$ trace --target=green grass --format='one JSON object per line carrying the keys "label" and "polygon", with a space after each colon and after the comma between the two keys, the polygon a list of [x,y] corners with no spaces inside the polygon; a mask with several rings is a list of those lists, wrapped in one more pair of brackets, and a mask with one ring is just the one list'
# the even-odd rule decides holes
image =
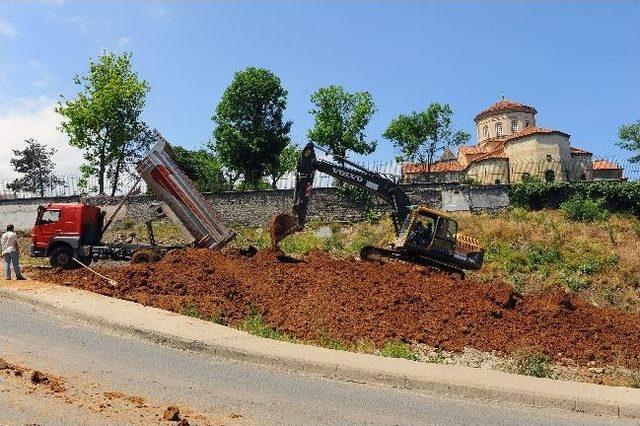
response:
{"label": "green grass", "polygon": [[250,333],[257,336],[278,340],[291,341],[295,340],[278,331],[267,324],[255,308],[252,308],[249,316],[242,321],[238,326],[239,329]]}
{"label": "green grass", "polygon": [[628,387],[639,389],[640,389],[640,372],[635,372],[630,375],[630,376],[628,380]]}
{"label": "green grass", "polygon": [[198,310],[198,306],[193,302],[188,302],[180,308],[179,313],[182,315],[200,319],[205,319],[205,318]]}
{"label": "green grass", "polygon": [[541,352],[531,349],[524,349],[512,355],[513,365],[513,371],[518,374],[542,378],[547,377],[551,377],[550,359]]}
{"label": "green grass", "polygon": [[410,360],[418,360],[417,354],[412,348],[409,344],[399,341],[388,341],[380,351],[380,354],[385,357],[402,358]]}
{"label": "green grass", "polygon": [[490,214],[457,215],[462,232],[479,239],[486,249],[484,265],[481,270],[468,274],[473,278],[486,282],[502,281],[510,283],[516,292],[526,294],[560,289],[572,292],[591,303],[611,306],[632,311],[640,311],[640,264],[637,260],[640,256],[640,222],[637,218],[618,214],[610,214],[606,221],[582,222],[568,219],[562,211],[547,210],[532,212],[517,208],[505,212]]}
{"label": "green grass", "polygon": [[320,336],[318,344],[323,347],[331,349],[344,351],[348,351],[352,348],[350,346],[336,339],[332,338],[324,333],[320,333]]}
{"label": "green grass", "polygon": [[180,307],[179,314],[211,322],[222,325],[227,325],[226,321],[223,317],[222,313],[218,312],[219,311],[214,312],[209,316],[202,314],[199,310],[198,305],[194,302],[189,302]]}

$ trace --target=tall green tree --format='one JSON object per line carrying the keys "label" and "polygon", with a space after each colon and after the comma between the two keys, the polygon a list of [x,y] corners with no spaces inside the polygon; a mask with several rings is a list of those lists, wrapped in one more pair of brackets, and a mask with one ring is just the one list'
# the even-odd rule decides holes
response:
{"label": "tall green tree", "polygon": [[250,67],[235,73],[233,81],[225,91],[212,119],[216,125],[210,146],[221,160],[224,166],[243,175],[245,183],[252,188],[257,188],[265,174],[268,167],[275,162],[290,141],[289,134],[292,122],[283,119],[287,101],[287,92],[282,86],[280,79],[271,71],[260,68]]}
{"label": "tall green tree", "polygon": [[99,193],[104,195],[107,178],[110,182],[112,196],[117,191],[119,182],[124,172],[128,171],[128,166],[147,151],[152,141],[147,127],[140,117],[144,108],[149,85],[132,70],[131,53],[115,54],[111,52],[104,52],[97,61],[89,60],[89,74],[74,77],[74,83],[80,88],[74,99],[66,99],[62,96],[55,110],[64,117],[60,129],[70,137],[69,144],[83,150],[86,163],[80,168],[85,178],[92,175],[97,176]]}
{"label": "tall green tree", "polygon": [[393,119],[384,133],[383,137],[392,141],[394,145],[400,152],[400,160],[426,164],[426,177],[429,182],[432,164],[437,153],[446,148],[457,146],[467,142],[470,138],[469,134],[460,130],[455,131],[451,128],[452,110],[448,104],[431,103],[425,111],[412,113],[407,115],[403,114]]}
{"label": "tall green tree", "polygon": [[332,85],[321,88],[311,95],[311,101],[314,106],[309,112],[315,116],[315,126],[308,131],[308,139],[315,144],[326,148],[334,154],[345,158],[348,150],[360,154],[369,154],[375,151],[376,141],[366,141],[365,129],[376,110],[372,97],[368,92],[361,92],[349,93],[340,86]]}
{"label": "tall green tree", "polygon": [[278,181],[286,174],[296,169],[297,164],[301,151],[298,147],[292,144],[288,144],[282,151],[278,157],[271,163],[266,165],[266,174],[271,180],[271,188],[276,190]]}
{"label": "tall green tree", "polygon": [[43,197],[47,187],[63,184],[63,181],[54,175],[54,171],[55,165],[51,157],[56,153],[56,149],[43,144],[32,138],[25,140],[27,145],[25,149],[21,150],[13,150],[14,157],[10,159],[10,163],[14,170],[23,176],[6,185],[13,192],[24,191],[36,193]]}
{"label": "tall green tree", "polygon": [[199,150],[189,150],[179,146],[174,146],[173,149],[175,156],[174,158],[181,169],[194,183],[197,189],[202,192],[213,192],[231,189],[225,179],[222,166],[220,161],[212,152],[203,149]]}
{"label": "tall green tree", "polygon": [[635,123],[623,125],[619,128],[618,135],[619,141],[616,142],[616,145],[624,149],[635,152],[636,154],[628,160],[633,163],[640,163],[640,119]]}

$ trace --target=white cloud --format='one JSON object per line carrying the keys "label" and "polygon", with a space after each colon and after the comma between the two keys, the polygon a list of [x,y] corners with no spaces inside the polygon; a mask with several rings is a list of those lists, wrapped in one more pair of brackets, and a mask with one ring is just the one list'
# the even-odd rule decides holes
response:
{"label": "white cloud", "polygon": [[35,75],[34,79],[31,81],[31,85],[41,89],[49,86],[52,81],[53,83],[54,77],[50,72],[48,66],[36,60],[33,59],[29,61],[29,66],[33,71]]}
{"label": "white cloud", "polygon": [[119,47],[123,48],[131,44],[132,43],[132,39],[130,37],[124,36],[119,38],[118,43]]}
{"label": "white cloud", "polygon": [[11,39],[15,38],[15,37],[18,33],[18,32],[14,25],[7,21],[2,19],[0,19],[0,35],[4,36]]}
{"label": "white cloud", "polygon": [[76,16],[69,18],[69,22],[70,22],[76,26],[81,32],[85,33],[88,31],[88,27],[86,19],[82,17]]}
{"label": "white cloud", "polygon": [[[58,149],[53,159],[56,165],[56,174],[61,175],[77,175],[79,166],[82,162],[82,151],[68,145],[68,137],[56,129],[60,126],[61,118],[54,110],[56,100],[43,96],[36,98],[23,98],[16,100],[11,108],[0,111],[0,179],[12,179],[18,176],[11,167],[9,161],[13,154],[12,149],[23,149],[25,146],[24,139],[34,138],[47,145]],[[8,104],[3,100],[3,105]]]}
{"label": "white cloud", "polygon": [[164,4],[159,1],[155,1],[150,4],[150,14],[153,19],[155,19],[159,20],[168,18],[169,14],[169,13],[168,9],[164,6]]}

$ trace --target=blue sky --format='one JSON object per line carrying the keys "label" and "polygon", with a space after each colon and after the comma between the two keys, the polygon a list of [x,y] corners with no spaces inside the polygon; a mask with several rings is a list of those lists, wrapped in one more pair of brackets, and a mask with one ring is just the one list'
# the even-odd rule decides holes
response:
{"label": "blue sky", "polygon": [[[50,111],[58,95],[74,96],[73,75],[86,72],[89,57],[95,57],[104,49],[133,52],[134,67],[152,86],[144,118],[175,144],[200,148],[209,138],[214,125],[209,118],[234,72],[248,66],[266,67],[278,74],[289,93],[288,118],[294,121],[292,136],[301,145],[312,122],[309,95],[322,85],[339,84],[350,90],[366,90],[372,94],[378,110],[368,129],[369,138],[378,140],[379,149],[371,157],[382,160],[394,157],[393,147],[380,136],[395,115],[421,109],[433,101],[449,103],[455,112],[455,126],[474,134],[473,116],[504,95],[538,108],[538,124],[571,133],[572,144],[604,156],[629,157],[613,145],[619,125],[640,119],[640,10],[638,1],[523,1],[429,2],[409,1],[164,1],[1,1],[0,6],[0,141],[3,151],[20,144],[22,139],[34,135],[63,148],[65,138],[55,130],[58,118]],[[74,170],[78,155],[66,148],[60,157],[62,169]],[[0,175],[8,173],[8,160],[0,161]]]}

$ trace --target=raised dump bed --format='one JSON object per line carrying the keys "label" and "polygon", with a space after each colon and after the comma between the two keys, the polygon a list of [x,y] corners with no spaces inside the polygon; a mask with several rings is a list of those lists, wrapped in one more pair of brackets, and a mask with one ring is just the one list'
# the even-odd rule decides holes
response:
{"label": "raised dump bed", "polygon": [[156,130],[155,134],[157,142],[151,150],[136,166],[138,172],[147,185],[158,198],[167,205],[177,218],[179,222],[194,239],[195,246],[203,248],[219,249],[234,238],[235,234],[226,224],[207,199],[198,191],[190,180],[181,170],[172,157],[174,154],[168,141]]}

